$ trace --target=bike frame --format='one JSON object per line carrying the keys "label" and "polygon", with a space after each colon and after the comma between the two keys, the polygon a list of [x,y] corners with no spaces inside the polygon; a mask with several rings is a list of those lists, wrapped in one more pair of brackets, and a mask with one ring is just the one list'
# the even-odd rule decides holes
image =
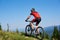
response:
{"label": "bike frame", "polygon": [[36,24],[33,24],[32,21],[27,20],[26,22],[31,22],[28,24],[32,27],[31,28],[33,27],[31,26],[32,24],[35,28]]}

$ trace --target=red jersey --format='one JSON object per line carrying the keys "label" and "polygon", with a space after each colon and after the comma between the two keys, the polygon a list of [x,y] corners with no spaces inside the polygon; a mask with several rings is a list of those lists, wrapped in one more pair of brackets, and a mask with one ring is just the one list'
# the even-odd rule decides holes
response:
{"label": "red jersey", "polygon": [[41,18],[38,12],[32,12],[31,15],[32,15],[36,18]]}

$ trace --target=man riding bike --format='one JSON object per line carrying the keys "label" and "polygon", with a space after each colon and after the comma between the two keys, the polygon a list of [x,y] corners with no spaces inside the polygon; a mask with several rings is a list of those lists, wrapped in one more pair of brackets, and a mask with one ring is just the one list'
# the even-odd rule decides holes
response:
{"label": "man riding bike", "polygon": [[38,25],[41,21],[41,17],[37,11],[35,11],[34,7],[33,9],[32,7],[31,12],[30,14],[25,21],[27,21],[31,16],[31,15],[35,17],[34,18],[31,22],[30,24],[32,28],[33,31],[34,29],[34,27],[32,23],[36,22],[36,30],[38,26]]}

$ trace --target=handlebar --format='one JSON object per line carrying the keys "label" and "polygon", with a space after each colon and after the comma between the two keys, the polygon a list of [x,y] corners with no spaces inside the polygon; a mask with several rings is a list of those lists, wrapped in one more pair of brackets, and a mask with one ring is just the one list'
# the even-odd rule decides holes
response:
{"label": "handlebar", "polygon": [[28,20],[27,20],[26,22],[33,22]]}
{"label": "handlebar", "polygon": [[27,22],[31,22],[33,21],[25,20]]}
{"label": "handlebar", "polygon": [[[27,20],[24,21],[28,22],[32,22],[33,21]],[[35,25],[37,24],[32,24]]]}

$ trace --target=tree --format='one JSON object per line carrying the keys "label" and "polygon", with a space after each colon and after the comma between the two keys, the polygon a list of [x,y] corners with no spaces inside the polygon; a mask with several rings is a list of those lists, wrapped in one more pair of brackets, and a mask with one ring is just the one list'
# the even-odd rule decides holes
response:
{"label": "tree", "polygon": [[19,33],[18,28],[16,28],[16,33]]}
{"label": "tree", "polygon": [[56,40],[58,40],[59,36],[59,32],[58,31],[57,26],[54,26],[54,29],[52,37],[53,38]]}
{"label": "tree", "polygon": [[9,32],[9,24],[7,24],[7,32]]}
{"label": "tree", "polygon": [[0,23],[0,29],[1,31],[2,29],[1,26],[2,27]]}
{"label": "tree", "polygon": [[58,37],[60,40],[60,24],[59,27],[59,37]]}
{"label": "tree", "polygon": [[44,38],[50,39],[49,38],[49,34],[48,36],[47,32],[44,32]]}

